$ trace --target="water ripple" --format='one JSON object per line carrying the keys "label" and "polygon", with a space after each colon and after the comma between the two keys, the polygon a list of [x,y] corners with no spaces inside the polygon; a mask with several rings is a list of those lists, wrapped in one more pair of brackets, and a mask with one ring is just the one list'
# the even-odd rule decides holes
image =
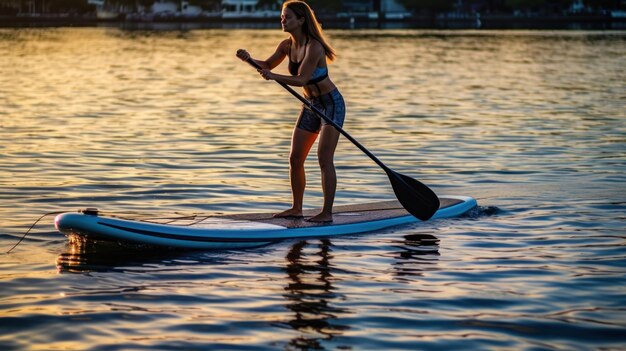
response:
{"label": "water ripple", "polygon": [[[366,234],[319,240],[289,240],[245,251],[181,252],[64,237],[53,231],[51,221],[38,224],[14,252],[0,256],[0,349],[28,349],[157,350],[204,349],[235,350],[301,350],[348,349],[371,350],[562,350],[621,349],[626,342],[626,297],[624,293],[626,181],[624,96],[626,37],[623,31],[492,31],[342,30],[327,33],[341,56],[329,67],[349,106],[345,129],[393,169],[418,178],[442,194],[473,195],[481,205],[461,218],[429,221]],[[289,199],[288,159],[291,131],[300,107],[297,101],[232,56],[242,46],[257,56],[268,55],[285,34],[278,31],[238,30],[129,30],[105,28],[0,29],[0,245],[8,251],[40,214],[95,206],[108,213],[161,216],[268,211],[284,208]],[[393,199],[386,175],[348,141],[340,141],[335,158],[339,176],[336,204]],[[314,151],[307,161],[306,207],[321,206],[321,182]]]}

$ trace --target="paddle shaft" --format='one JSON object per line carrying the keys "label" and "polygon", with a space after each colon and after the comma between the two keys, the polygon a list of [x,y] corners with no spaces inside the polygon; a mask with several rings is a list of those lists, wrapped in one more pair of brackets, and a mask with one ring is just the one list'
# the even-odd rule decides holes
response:
{"label": "paddle shaft", "polygon": [[[276,82],[280,85],[303,103],[325,121],[331,125],[369,157],[377,164],[387,172],[391,170],[387,166],[368,150],[341,127],[329,118],[322,112],[312,104],[312,102],[303,97],[287,84],[277,81]],[[255,61],[250,58],[245,61],[257,69],[262,69]]]}

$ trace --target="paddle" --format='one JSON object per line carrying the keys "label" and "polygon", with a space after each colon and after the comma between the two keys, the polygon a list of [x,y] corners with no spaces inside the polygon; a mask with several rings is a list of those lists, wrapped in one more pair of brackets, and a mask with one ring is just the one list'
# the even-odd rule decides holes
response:
{"label": "paddle", "polygon": [[[304,98],[285,83],[277,82],[279,84],[313,111],[326,122],[334,127],[344,136],[368,156],[386,172],[396,196],[401,205],[412,215],[421,220],[429,220],[439,208],[439,199],[435,193],[425,185],[414,179],[394,171],[389,168],[368,150],[333,121],[326,116],[309,101]],[[245,61],[257,69],[262,69],[256,62],[250,58]]]}

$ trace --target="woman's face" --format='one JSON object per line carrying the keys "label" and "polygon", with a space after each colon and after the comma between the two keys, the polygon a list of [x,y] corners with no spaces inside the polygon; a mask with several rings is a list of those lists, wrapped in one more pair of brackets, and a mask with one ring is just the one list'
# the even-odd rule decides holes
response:
{"label": "woman's face", "polygon": [[287,7],[284,7],[281,14],[281,23],[283,31],[290,33],[301,27],[304,22],[304,18],[298,19],[296,15],[292,10]]}

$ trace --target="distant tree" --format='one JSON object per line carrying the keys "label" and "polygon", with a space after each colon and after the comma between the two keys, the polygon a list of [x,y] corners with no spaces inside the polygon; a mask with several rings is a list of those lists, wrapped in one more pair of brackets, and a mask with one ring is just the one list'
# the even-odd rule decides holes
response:
{"label": "distant tree", "polygon": [[380,12],[382,9],[382,0],[373,0],[373,10],[377,12]]}
{"label": "distant tree", "polygon": [[[188,0],[188,1],[190,5],[200,7],[202,10],[207,11],[218,11],[221,4],[221,0]],[[154,2],[154,0],[142,0],[145,1],[150,1]]]}
{"label": "distant tree", "polygon": [[406,9],[418,12],[430,13],[431,14],[448,12],[454,9],[454,5],[458,2],[455,0],[399,0],[398,2],[403,5]]}
{"label": "distant tree", "polygon": [[539,8],[545,5],[546,5],[546,0],[506,0],[505,3],[508,7],[514,10],[520,10],[527,11]]}
{"label": "distant tree", "polygon": [[137,4],[147,9],[147,8],[151,8],[154,4],[155,0],[137,0]]}
{"label": "distant tree", "polygon": [[587,0],[583,2],[589,6],[596,10],[603,9],[612,9],[610,10],[626,9],[626,1],[616,0]]}
{"label": "distant tree", "polygon": [[[551,13],[562,13],[568,9],[571,6],[572,2],[571,0],[504,0],[505,7],[509,10],[530,11],[536,12]],[[586,3],[591,0],[587,0]]]}
{"label": "distant tree", "polygon": [[95,11],[95,6],[88,4],[87,0],[50,0],[46,6],[48,11],[52,13],[68,13],[81,14],[93,12]]}
{"label": "distant tree", "polygon": [[136,0],[105,0],[105,5],[115,5],[119,7],[124,11],[129,11],[136,12],[138,7],[138,1]]}
{"label": "distant tree", "polygon": [[0,0],[0,15],[15,15],[19,13],[20,3],[18,2],[13,1],[9,0]]}
{"label": "distant tree", "polygon": [[331,12],[335,12],[340,11],[343,7],[343,0],[306,0],[307,4],[317,13]]}
{"label": "distant tree", "polygon": [[[305,0],[308,5],[317,13],[322,13],[327,12],[338,11],[343,8],[343,0]],[[286,0],[258,0],[257,4],[257,8],[265,8],[263,7],[272,8],[275,4],[277,9],[281,9],[282,5]]]}

